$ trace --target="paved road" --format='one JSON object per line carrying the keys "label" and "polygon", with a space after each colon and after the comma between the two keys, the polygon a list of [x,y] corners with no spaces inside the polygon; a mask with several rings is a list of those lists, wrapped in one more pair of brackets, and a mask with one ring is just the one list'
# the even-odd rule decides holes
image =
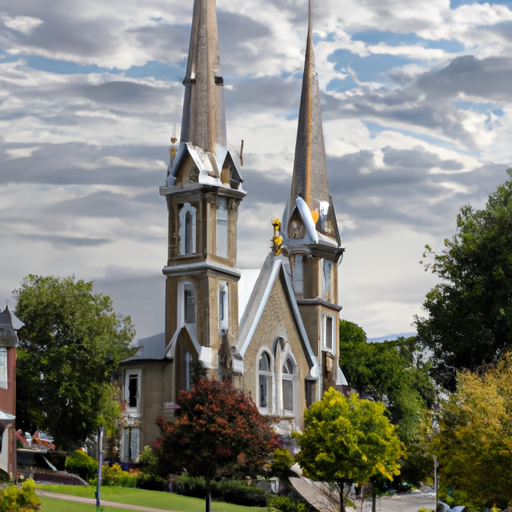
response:
{"label": "paved road", "polygon": [[[420,508],[435,510],[435,495],[432,493],[410,493],[412,494],[399,495],[391,497],[384,497],[377,500],[377,512],[418,512]],[[371,511],[371,502],[365,503],[363,508],[363,512]]]}

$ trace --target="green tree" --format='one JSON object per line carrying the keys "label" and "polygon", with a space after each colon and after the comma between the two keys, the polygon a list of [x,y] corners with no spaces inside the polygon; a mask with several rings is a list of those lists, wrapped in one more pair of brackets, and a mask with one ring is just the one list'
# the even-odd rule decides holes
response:
{"label": "green tree", "polygon": [[457,389],[442,406],[439,418],[439,432],[434,436],[431,448],[438,457],[441,488],[441,493],[446,496],[448,487],[453,488],[459,500],[456,504],[480,509],[496,505],[502,509],[512,503],[512,355],[508,354],[496,367],[482,374],[465,371],[459,373]]}
{"label": "green tree", "polygon": [[37,428],[44,430],[53,436],[58,446],[70,448],[78,441],[82,441],[101,424],[110,425],[120,410],[113,402],[114,390],[110,383],[113,371],[117,369],[120,361],[134,353],[128,346],[135,333],[129,317],[123,318],[113,312],[111,298],[93,292],[93,283],[77,280],[73,277],[63,278],[28,275],[15,293],[17,297],[16,315],[26,324],[19,331],[17,378],[17,427],[30,432]]}
{"label": "green tree", "polygon": [[[426,253],[434,260],[424,266],[440,278],[441,282],[428,292],[422,308],[428,313],[427,317],[416,317],[416,325],[420,342],[433,352],[434,378],[449,391],[455,390],[457,370],[472,370],[497,362],[512,345],[512,181],[508,180],[490,195],[484,209],[476,210],[468,205],[462,207],[457,217],[456,233],[452,239],[444,241],[445,249],[438,254],[426,245]],[[507,173],[512,176],[512,169]]]}
{"label": "green tree", "polygon": [[344,491],[346,486],[353,483],[362,484],[379,475],[392,480],[394,475],[400,474],[398,460],[403,454],[403,446],[396,434],[395,429],[386,416],[384,404],[366,400],[361,400],[354,394],[349,398],[332,388],[323,395],[322,400],[313,404],[305,414],[305,427],[302,434],[293,433],[300,448],[296,458],[306,476],[314,480],[334,483],[338,491],[340,500],[340,511],[345,512]]}
{"label": "green tree", "polygon": [[[391,420],[398,428],[398,434],[403,442],[408,443],[418,438],[420,421],[425,410],[432,408],[436,396],[434,383],[429,375],[431,363],[424,358],[414,337],[374,343],[367,342],[364,330],[351,322],[345,320],[340,323],[340,365],[350,384],[361,396],[384,402],[391,415]],[[358,336],[344,336],[348,333],[358,332]]]}
{"label": "green tree", "polygon": [[206,499],[206,512],[210,512],[211,490],[211,482],[215,478],[244,469],[249,470],[261,467],[269,461],[270,455],[279,445],[278,437],[272,428],[271,419],[260,414],[252,399],[240,390],[234,388],[230,380],[221,382],[200,377],[195,383],[191,391],[181,391],[176,402],[180,406],[174,421],[165,421],[162,417],[158,422],[161,429],[161,435],[157,441],[156,448],[162,470],[167,474],[186,469],[191,476],[201,476],[205,477]]}

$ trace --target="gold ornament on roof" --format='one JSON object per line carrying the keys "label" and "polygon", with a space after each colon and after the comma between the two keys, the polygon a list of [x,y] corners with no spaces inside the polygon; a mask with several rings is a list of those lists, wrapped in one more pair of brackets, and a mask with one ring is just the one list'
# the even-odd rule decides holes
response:
{"label": "gold ornament on roof", "polygon": [[275,255],[278,256],[281,254],[282,250],[283,238],[280,234],[281,223],[280,219],[273,219],[272,224],[274,228],[274,235],[272,239],[272,249]]}

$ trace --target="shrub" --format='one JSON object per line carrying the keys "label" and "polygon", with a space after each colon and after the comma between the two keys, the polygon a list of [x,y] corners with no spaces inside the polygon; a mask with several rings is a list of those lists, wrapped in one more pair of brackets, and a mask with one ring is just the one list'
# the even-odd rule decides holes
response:
{"label": "shrub", "polygon": [[11,485],[4,489],[0,496],[0,512],[25,512],[40,509],[41,502],[35,492],[35,484],[33,479],[29,479],[24,482],[21,488]]}
{"label": "shrub", "polygon": [[[204,499],[205,497],[205,485],[204,478],[200,477],[192,477],[186,474],[184,474],[175,478],[173,482],[173,491],[178,494],[193,497]],[[216,482],[212,482],[212,496],[214,495],[215,483]]]}
{"label": "shrub", "polygon": [[137,486],[142,489],[150,490],[167,491],[167,487],[168,483],[166,479],[160,476],[159,472],[158,457],[149,446],[146,446],[141,454],[140,453],[139,461],[142,472],[138,477]]}
{"label": "shrub", "polygon": [[122,470],[120,464],[115,464],[111,467],[106,465],[102,466],[102,485],[109,486],[130,487],[135,488],[137,484],[137,479],[140,472],[130,471],[130,472]]}
{"label": "shrub", "polygon": [[306,504],[302,502],[298,501],[286,496],[269,496],[269,507],[276,510],[280,512],[307,512],[312,509]]}
{"label": "shrub", "polygon": [[149,490],[162,491],[168,491],[168,483],[166,479],[157,475],[150,474],[143,472],[138,474],[137,481],[137,487],[141,489]]}
{"label": "shrub", "polygon": [[262,488],[249,486],[239,481],[231,480],[222,480],[216,483],[215,495],[223,501],[243,506],[254,506],[265,507],[267,503],[266,493]]}
{"label": "shrub", "polygon": [[86,481],[92,480],[97,474],[98,466],[98,462],[81,450],[77,450],[70,456],[66,457],[65,466],[66,471],[78,475]]}
{"label": "shrub", "polygon": [[[222,480],[218,482],[213,480],[211,487],[212,498],[243,506],[258,506],[263,507],[267,505],[267,500],[265,491],[261,488],[249,486],[243,482],[234,480]],[[173,491],[179,494],[203,499],[205,496],[205,485],[203,477],[191,477],[185,474],[175,478],[173,482]]]}

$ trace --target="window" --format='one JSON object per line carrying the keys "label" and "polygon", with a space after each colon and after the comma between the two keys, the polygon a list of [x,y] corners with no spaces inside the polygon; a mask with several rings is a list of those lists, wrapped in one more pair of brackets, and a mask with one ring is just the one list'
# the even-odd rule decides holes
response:
{"label": "window", "polygon": [[138,404],[138,375],[129,375],[128,390],[128,407],[133,408],[137,408]]}
{"label": "window", "polygon": [[8,385],[8,379],[7,356],[7,348],[0,348],[0,389],[7,389]]}
{"label": "window", "polygon": [[218,256],[226,258],[228,257],[228,202],[226,198],[219,198],[217,204],[217,215],[216,238],[216,252]]}
{"label": "window", "polygon": [[295,293],[299,294],[303,294],[303,255],[296,255],[295,257],[293,271],[293,286]]}
{"label": "window", "polygon": [[179,223],[180,245],[180,255],[192,254],[196,254],[196,208],[188,203],[185,203],[182,207],[179,214]]}
{"label": "window", "polygon": [[258,407],[267,409],[270,413],[270,406],[272,394],[272,377],[270,361],[270,357],[265,351],[261,356],[259,360],[259,386]]}
{"label": "window", "polygon": [[132,415],[138,415],[140,410],[141,402],[141,369],[128,369],[125,373],[124,398],[126,402],[127,409],[126,412]]}
{"label": "window", "polygon": [[193,360],[191,353],[185,350],[183,361],[183,389],[189,391],[191,388],[191,369]]}
{"label": "window", "polygon": [[329,302],[334,302],[335,298],[334,291],[334,278],[333,274],[334,264],[332,261],[323,259],[322,262],[322,298]]}
{"label": "window", "polygon": [[191,285],[186,285],[184,289],[183,296],[184,320],[185,324],[195,324],[196,320],[196,309],[195,294],[193,289]]}
{"label": "window", "polygon": [[305,382],[306,404],[307,409],[308,408],[314,403],[315,399],[316,384],[315,381],[307,380]]}
{"label": "window", "polygon": [[293,413],[294,409],[294,364],[289,357],[285,362],[282,367],[282,389],[283,405],[283,409],[285,413]]}
{"label": "window", "polygon": [[335,331],[334,332],[335,326],[335,319],[332,315],[322,314],[322,334],[323,348],[328,351],[333,352],[334,347]]}
{"label": "window", "polygon": [[139,429],[130,427],[123,430],[122,447],[122,457],[124,462],[131,462],[137,460],[139,456]]}
{"label": "window", "polygon": [[229,329],[229,322],[228,299],[228,286],[226,282],[221,281],[219,284],[219,294],[218,298],[219,310],[219,329],[220,331]]}

